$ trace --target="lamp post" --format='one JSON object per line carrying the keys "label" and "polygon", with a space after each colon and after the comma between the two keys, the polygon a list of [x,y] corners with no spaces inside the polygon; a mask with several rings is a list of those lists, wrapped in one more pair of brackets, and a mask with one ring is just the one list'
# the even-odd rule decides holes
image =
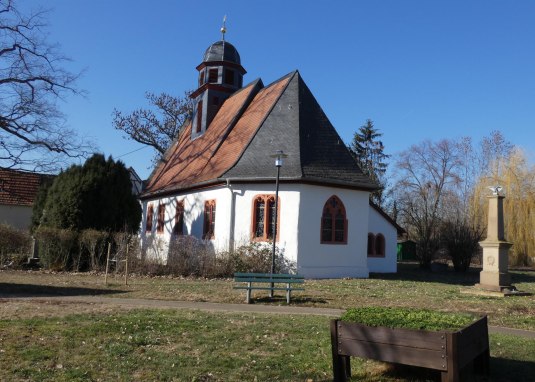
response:
{"label": "lamp post", "polygon": [[[280,169],[283,162],[283,158],[286,158],[287,156],[282,150],[278,150],[269,157],[275,158],[275,165],[277,169],[276,182],[275,205],[274,218],[273,222],[274,226],[273,231],[272,261],[271,266],[271,275],[273,275],[275,270],[275,261],[276,247],[277,229],[278,207],[278,199],[279,185]],[[271,283],[270,297],[273,297],[273,283]]]}

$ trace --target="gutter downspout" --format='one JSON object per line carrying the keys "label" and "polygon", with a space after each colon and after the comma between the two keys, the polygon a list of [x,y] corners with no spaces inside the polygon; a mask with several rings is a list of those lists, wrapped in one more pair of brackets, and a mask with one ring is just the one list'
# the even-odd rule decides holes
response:
{"label": "gutter downspout", "polygon": [[226,181],[227,188],[228,188],[231,194],[230,203],[230,220],[229,235],[229,239],[228,248],[229,252],[234,252],[235,240],[234,241],[235,229],[235,202],[236,196],[232,188],[232,186],[229,178],[227,178]]}

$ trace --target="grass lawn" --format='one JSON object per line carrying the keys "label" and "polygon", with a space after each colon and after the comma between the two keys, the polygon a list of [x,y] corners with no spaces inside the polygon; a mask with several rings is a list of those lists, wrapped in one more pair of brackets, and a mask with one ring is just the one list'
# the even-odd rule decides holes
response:
{"label": "grass lawn", "polygon": [[[17,319],[0,319],[0,380],[5,381],[332,381],[329,327],[329,319],[324,317],[225,313],[211,313],[195,311],[139,310],[117,311]],[[491,365],[492,381],[531,381],[535,371],[535,340],[503,335],[491,335]],[[406,368],[402,368],[365,360],[352,359],[353,381],[385,381],[426,380],[439,378],[437,374]]]}
{"label": "grass lawn", "polygon": [[[296,292],[292,298],[292,305],[334,308],[344,308],[364,306],[385,306],[421,308],[442,311],[488,314],[490,325],[535,330],[535,296],[499,298],[478,296],[461,293],[461,289],[469,288],[479,281],[478,269],[464,274],[458,274],[452,271],[441,273],[434,273],[420,270],[416,264],[400,264],[398,274],[373,275],[370,279],[325,280],[305,280],[305,292]],[[63,294],[72,295],[95,294],[99,293],[111,297],[141,298],[174,300],[243,303],[245,298],[244,290],[233,290],[234,282],[230,279],[218,279],[212,280],[188,278],[148,277],[135,276],[129,279],[129,285],[122,285],[122,276],[110,277],[108,286],[104,285],[104,275],[33,272],[12,272],[2,271],[0,275],[0,292],[21,292],[30,295]],[[511,271],[512,280],[519,290],[535,293],[535,271]],[[258,296],[257,303],[274,304],[285,304],[282,294],[279,299],[272,301],[266,298],[267,293],[255,292],[254,296]]]}

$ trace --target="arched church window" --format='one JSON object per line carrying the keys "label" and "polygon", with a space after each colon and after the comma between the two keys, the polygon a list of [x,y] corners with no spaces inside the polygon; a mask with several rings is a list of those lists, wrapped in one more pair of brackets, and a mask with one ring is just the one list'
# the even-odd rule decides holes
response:
{"label": "arched church window", "polygon": [[337,196],[333,195],[327,201],[324,206],[321,221],[321,238],[320,242],[323,244],[347,244],[347,223],[345,207],[342,202]]}
{"label": "arched church window", "polygon": [[375,235],[372,233],[368,233],[367,248],[367,254],[370,258],[371,257],[375,255]]}
{"label": "arched church window", "polygon": [[385,257],[385,240],[384,236],[380,233],[376,235],[375,244],[375,256],[380,257]]}
{"label": "arched church window", "polygon": [[152,232],[152,228],[153,220],[154,209],[152,204],[151,203],[148,207],[147,211],[146,222],[145,232],[150,233]]}
{"label": "arched church window", "polygon": [[181,201],[177,201],[177,203],[175,213],[175,217],[173,233],[176,235],[183,235],[184,233],[184,202],[183,200]]}
{"label": "arched church window", "polygon": [[160,234],[164,232],[165,218],[165,203],[161,203],[158,207],[158,212],[157,223],[156,232]]}
{"label": "arched church window", "polygon": [[209,200],[205,202],[204,215],[203,238],[206,239],[214,239],[215,235],[215,229],[216,207],[216,200]]}
{"label": "arched church window", "polygon": [[[275,228],[275,195],[256,195],[253,200],[252,227],[252,237],[254,241],[264,241],[273,240]],[[280,208],[280,197],[279,199],[279,210]],[[279,231],[277,228],[277,234]]]}

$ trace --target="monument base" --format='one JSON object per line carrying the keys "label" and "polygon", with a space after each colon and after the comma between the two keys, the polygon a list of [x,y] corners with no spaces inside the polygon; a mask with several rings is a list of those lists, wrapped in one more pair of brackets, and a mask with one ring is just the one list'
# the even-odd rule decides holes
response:
{"label": "monument base", "polygon": [[510,275],[507,271],[503,272],[495,271],[486,271],[484,270],[480,272],[480,281],[479,285],[483,285],[483,289],[487,289],[496,291],[500,291],[504,288],[511,287],[511,280]]}
{"label": "monument base", "polygon": [[503,286],[487,285],[481,284],[477,284],[473,287],[465,288],[460,291],[463,294],[469,294],[481,296],[496,297],[524,296],[531,296],[533,293],[518,291],[514,285]]}

